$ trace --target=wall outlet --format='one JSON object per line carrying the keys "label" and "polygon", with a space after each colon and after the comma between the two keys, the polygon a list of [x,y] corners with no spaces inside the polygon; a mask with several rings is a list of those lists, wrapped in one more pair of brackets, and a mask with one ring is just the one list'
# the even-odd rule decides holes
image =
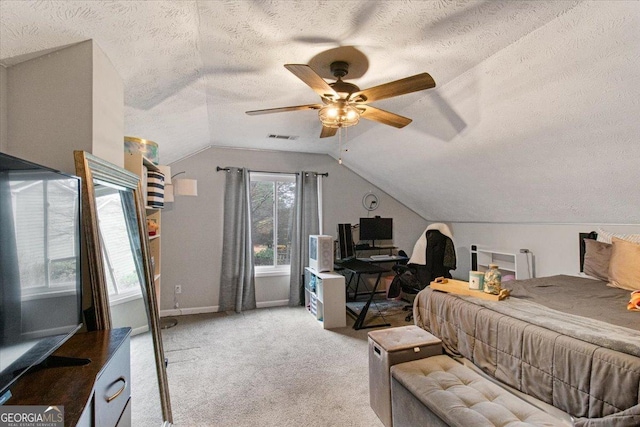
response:
{"label": "wall outlet", "polygon": [[181,285],[176,285],[175,288],[175,293],[177,294],[181,294],[182,290],[182,289]]}

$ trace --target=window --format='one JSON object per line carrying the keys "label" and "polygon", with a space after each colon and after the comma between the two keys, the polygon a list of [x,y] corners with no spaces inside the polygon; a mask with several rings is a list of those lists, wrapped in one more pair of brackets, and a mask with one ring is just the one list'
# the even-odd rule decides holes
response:
{"label": "window", "polygon": [[79,217],[73,213],[78,212],[77,183],[73,180],[36,180],[25,176],[25,181],[11,181],[11,190],[21,285],[23,296],[35,296],[47,293],[76,290],[77,253],[76,236]]}
{"label": "window", "polygon": [[129,235],[126,216],[123,206],[123,197],[131,197],[130,193],[96,183],[95,187],[97,215],[99,222],[99,226],[105,273],[109,296],[109,300],[112,304],[141,296],[140,278],[135,262]]}
{"label": "window", "polygon": [[291,230],[294,218],[294,208],[296,183],[295,174],[277,174],[257,173],[251,172],[250,177],[250,191],[251,205],[252,239],[256,273],[281,272],[288,272],[290,263]]}

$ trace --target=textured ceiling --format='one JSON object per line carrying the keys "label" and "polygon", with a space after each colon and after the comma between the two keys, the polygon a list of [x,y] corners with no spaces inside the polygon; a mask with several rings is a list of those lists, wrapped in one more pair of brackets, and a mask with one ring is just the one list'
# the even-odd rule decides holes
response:
{"label": "textured ceiling", "polygon": [[[210,145],[327,153],[338,158],[338,138],[319,140],[320,126],[314,110],[248,117],[243,111],[319,102],[316,94],[282,66],[286,63],[307,63],[322,52],[342,46],[354,46],[368,58],[368,70],[353,82],[364,88],[426,71],[434,77],[438,88],[378,102],[373,105],[413,118],[413,123],[401,130],[364,120],[347,133],[349,152],[343,155],[344,163],[428,219],[476,221],[638,222],[638,204],[628,210],[631,181],[638,183],[638,124],[638,89],[640,8],[638,2],[508,1],[420,1],[14,1],[0,0],[0,56],[6,66],[26,54],[93,38],[106,53],[125,82],[125,133],[159,142],[162,162],[170,162]],[[603,183],[592,183],[609,206],[591,204],[585,184],[593,179],[593,170],[599,163],[623,168],[608,174]],[[296,141],[268,140],[267,134],[296,135]],[[640,202],[639,196],[631,195],[632,203]],[[620,201],[621,192],[626,192],[627,201]]]}

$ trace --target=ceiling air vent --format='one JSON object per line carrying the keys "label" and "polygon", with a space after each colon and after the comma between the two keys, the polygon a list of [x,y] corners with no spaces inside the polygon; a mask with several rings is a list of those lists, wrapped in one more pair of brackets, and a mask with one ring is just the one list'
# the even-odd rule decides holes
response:
{"label": "ceiling air vent", "polygon": [[299,136],[285,135],[270,134],[269,133],[268,138],[273,139],[292,140],[296,140],[300,137]]}

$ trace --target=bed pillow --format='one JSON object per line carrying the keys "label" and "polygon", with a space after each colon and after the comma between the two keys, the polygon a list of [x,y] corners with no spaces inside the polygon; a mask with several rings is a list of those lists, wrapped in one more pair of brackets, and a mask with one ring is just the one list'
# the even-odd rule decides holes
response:
{"label": "bed pillow", "polygon": [[608,282],[608,276],[609,266],[612,248],[612,244],[601,242],[591,239],[584,239],[585,245],[585,251],[583,269],[584,273],[594,278]]}
{"label": "bed pillow", "polygon": [[640,245],[614,237],[612,239],[612,249],[608,273],[609,282],[608,286],[634,291],[640,289]]}
{"label": "bed pillow", "polygon": [[616,237],[620,239],[635,243],[640,244],[640,234],[628,234],[614,233],[606,231],[598,227],[597,232],[597,241],[607,243],[612,243],[612,238]]}

